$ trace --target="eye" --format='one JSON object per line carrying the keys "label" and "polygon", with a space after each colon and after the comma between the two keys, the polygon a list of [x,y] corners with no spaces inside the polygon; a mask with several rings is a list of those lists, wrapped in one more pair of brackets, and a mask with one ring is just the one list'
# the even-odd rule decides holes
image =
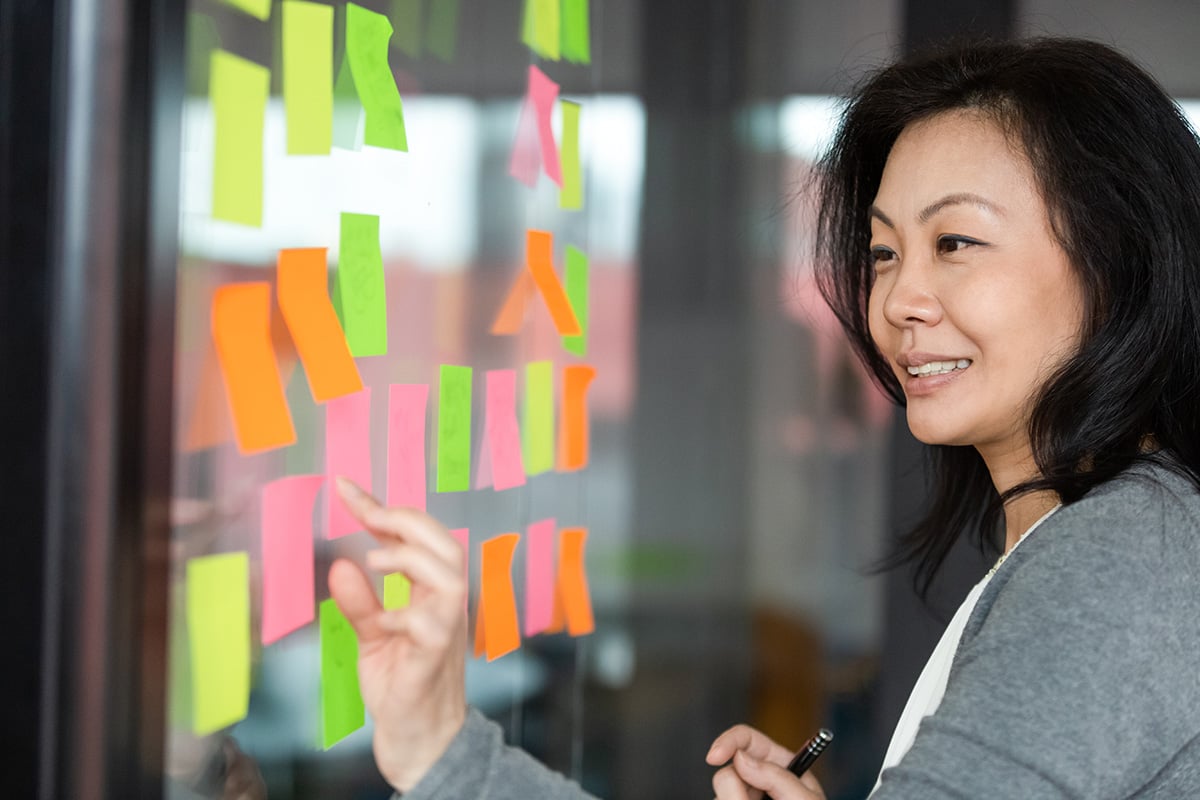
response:
{"label": "eye", "polygon": [[873,268],[877,271],[886,267],[888,264],[896,259],[896,253],[889,248],[884,246],[873,246],[870,251],[870,262]]}
{"label": "eye", "polygon": [[939,253],[946,254],[958,252],[972,246],[984,244],[983,242],[966,237],[954,235],[943,235],[938,238],[937,243],[937,249]]}

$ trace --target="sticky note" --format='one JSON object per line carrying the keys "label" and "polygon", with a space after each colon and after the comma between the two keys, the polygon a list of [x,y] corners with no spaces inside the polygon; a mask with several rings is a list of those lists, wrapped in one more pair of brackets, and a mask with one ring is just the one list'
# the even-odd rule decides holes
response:
{"label": "sticky note", "polygon": [[210,62],[210,98],[214,119],[214,143],[211,211],[213,218],[255,227],[261,227],[263,198],[263,134],[269,86],[269,72],[266,68],[222,50],[214,50]]}
{"label": "sticky note", "polygon": [[403,573],[392,573],[384,575],[384,590],[383,607],[387,610],[400,609],[408,606],[411,598],[411,582]]}
{"label": "sticky note", "polygon": [[560,104],[562,115],[562,145],[561,152],[562,186],[559,197],[560,208],[567,210],[580,210],[583,205],[582,167],[579,143],[580,115],[581,107],[578,103],[563,100]]}
{"label": "sticky note", "polygon": [[333,126],[332,135],[333,145],[341,149],[359,151],[361,144],[359,137],[359,123],[364,114],[353,79],[347,53],[344,50],[342,60],[337,70],[334,86]]}
{"label": "sticky note", "polygon": [[324,155],[331,153],[332,137],[333,78],[333,24],[334,10],[332,6],[298,0],[285,0],[282,4],[282,56],[283,90],[287,137],[287,154],[292,155]]}
{"label": "sticky note", "polygon": [[357,93],[366,115],[364,144],[403,151],[408,150],[401,98],[388,62],[388,43],[392,34],[392,27],[387,17],[353,3],[347,3],[346,8],[346,54]]}
{"label": "sticky note", "polygon": [[[552,114],[559,92],[559,86],[535,66],[531,65],[528,73],[527,90],[520,114],[517,133],[510,157],[509,174],[532,188],[537,182],[537,160],[549,178],[561,187],[563,180],[558,148],[553,135]],[[536,150],[533,144],[536,137]]]}
{"label": "sticky note", "polygon": [[314,401],[319,404],[331,399],[362,390],[361,377],[328,295],[327,257],[325,248],[280,249],[277,260],[277,287],[280,310],[286,322],[304,370]]}
{"label": "sticky note", "polygon": [[320,684],[321,736],[322,746],[326,749],[365,725],[365,710],[361,696],[358,675],[358,646],[356,634],[333,600],[321,601],[319,609],[319,631],[321,674]]}
{"label": "sticky note", "polygon": [[563,368],[562,412],[559,436],[558,469],[562,471],[575,471],[585,468],[589,460],[589,426],[587,398],[587,391],[596,374],[595,368],[589,365],[569,365]]}
{"label": "sticky note", "polygon": [[346,476],[368,492],[372,491],[372,478],[370,444],[370,426],[371,388],[367,387],[359,392],[330,400],[326,404],[326,475],[329,479],[327,497],[327,539],[334,539],[361,530],[362,526],[346,509],[334,490],[332,479],[338,476]]}
{"label": "sticky note", "polygon": [[222,375],[214,344],[210,341],[206,347],[202,362],[198,386],[192,393],[190,410],[188,414],[183,443],[183,452],[192,453],[233,440],[233,426],[228,405],[222,391]]}
{"label": "sticky note", "polygon": [[541,163],[541,158],[539,149],[537,113],[530,98],[526,95],[520,109],[516,134],[510,156],[509,174],[530,188],[536,187]]}
{"label": "sticky note", "polygon": [[560,38],[560,0],[525,0],[522,41],[539,56],[551,60],[559,60],[561,43]]}
{"label": "sticky note", "polygon": [[568,245],[566,249],[565,262],[565,290],[573,312],[581,331],[578,336],[566,336],[562,339],[564,348],[573,354],[582,357],[587,356],[587,349],[589,318],[589,261],[587,255],[575,247]]}
{"label": "sticky note", "polygon": [[193,731],[198,735],[207,735],[243,719],[248,709],[250,682],[250,637],[249,560],[245,551],[192,558],[187,564],[187,607],[188,641],[191,658]]}
{"label": "sticky note", "polygon": [[391,41],[391,45],[412,59],[420,58],[422,47],[422,10],[423,0],[391,0],[390,17],[393,27],[394,35]]}
{"label": "sticky note", "polygon": [[455,58],[459,21],[459,12],[460,0],[431,0],[428,18],[427,41],[429,52],[444,62],[452,63]]}
{"label": "sticky note", "polygon": [[375,215],[348,213],[342,213],[340,219],[340,240],[336,279],[341,305],[342,319],[350,352],[357,357],[387,354],[387,307],[385,281],[379,236],[379,217]]}
{"label": "sticky note", "polygon": [[485,447],[481,465],[486,464],[490,477],[486,482],[477,483],[476,489],[491,484],[497,492],[526,484],[526,478],[521,449],[522,445],[516,413],[516,373],[512,370],[491,370],[485,374],[485,410],[484,435]]}
{"label": "sticky note", "polygon": [[437,427],[437,489],[438,493],[470,490],[472,379],[473,373],[472,368],[463,366],[442,365],[440,369]]}
{"label": "sticky note", "polygon": [[520,644],[520,634],[518,626],[515,596],[511,576],[511,568],[514,552],[520,537],[518,533],[507,533],[488,540],[481,545],[481,586],[475,640],[475,656],[486,655],[487,660],[491,661],[517,649]]}
{"label": "sticky note", "polygon": [[423,511],[427,508],[426,466],[425,451],[428,384],[394,384],[389,386],[388,417],[386,505],[414,507]]}
{"label": "sticky note", "polygon": [[588,0],[562,0],[561,19],[561,54],[569,63],[586,65],[591,63],[590,52],[590,25]]}
{"label": "sticky note", "polygon": [[527,245],[526,256],[527,266],[537,289],[554,323],[557,332],[563,336],[580,335],[582,331],[576,318],[569,299],[554,270],[552,258],[553,246],[552,234],[544,231],[530,230],[527,233]]}
{"label": "sticky note", "polygon": [[555,459],[554,438],[555,424],[555,414],[553,380],[553,364],[549,361],[527,363],[525,370],[525,387],[522,426],[523,461],[528,475],[539,475],[554,469]]}
{"label": "sticky note", "polygon": [[526,546],[524,636],[529,637],[545,631],[552,626],[556,580],[555,573],[555,542],[557,531],[555,519],[545,519],[527,525]]}
{"label": "sticky note", "polygon": [[585,549],[588,532],[583,528],[570,528],[561,531],[559,541],[559,557],[556,596],[556,613],[558,625],[552,623],[551,630],[560,629],[559,625],[564,622],[568,633],[573,637],[593,633],[595,626],[585,567]]}
{"label": "sticky note", "polygon": [[225,4],[238,9],[259,19],[265,21],[269,18],[270,12],[270,0],[224,0]]}
{"label": "sticky note", "polygon": [[536,290],[531,273],[526,268],[519,271],[501,308],[494,320],[490,329],[491,335],[513,335],[519,332],[524,322],[528,301]]}
{"label": "sticky note", "polygon": [[295,475],[269,482],[261,489],[262,604],[262,644],[270,644],[314,619],[314,564],[313,517],[316,500],[325,481],[323,475]]}
{"label": "sticky note", "polygon": [[211,318],[213,337],[239,449],[246,455],[295,443],[296,436],[278,368],[270,330],[270,286],[264,281],[223,286],[214,291]]}

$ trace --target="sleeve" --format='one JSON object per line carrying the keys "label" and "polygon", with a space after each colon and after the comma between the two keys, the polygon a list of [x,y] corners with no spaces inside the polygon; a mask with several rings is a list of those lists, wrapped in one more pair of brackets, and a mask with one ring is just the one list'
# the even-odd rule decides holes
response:
{"label": "sleeve", "polygon": [[[1134,547],[1118,547],[1119,537],[1095,536],[1093,531],[1056,531],[1010,573],[974,637],[962,644],[940,708],[923,721],[909,753],[884,775],[873,800],[973,800],[977,798],[1126,798],[1148,783],[1196,734],[1200,693],[1196,676],[1198,658],[1195,589],[1180,596],[1180,571]],[[1129,537],[1155,537],[1153,526],[1127,527],[1117,533]]]}
{"label": "sleeve", "polygon": [[512,800],[532,798],[546,798],[550,800],[596,800],[577,784],[544,766],[521,749],[505,746],[501,729],[476,709],[470,708],[463,726],[444,754],[413,789],[403,794],[403,800],[459,800],[463,798],[485,798],[489,800]]}

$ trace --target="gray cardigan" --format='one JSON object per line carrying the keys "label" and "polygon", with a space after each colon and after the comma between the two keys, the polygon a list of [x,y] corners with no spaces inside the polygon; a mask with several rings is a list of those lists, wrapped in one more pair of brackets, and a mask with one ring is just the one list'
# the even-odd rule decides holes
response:
{"label": "gray cardigan", "polygon": [[[991,580],[970,617],[954,659],[943,701],[937,712],[923,721],[910,751],[898,765],[886,771],[872,800],[973,800],[984,798],[1200,798],[1200,537],[1200,496],[1188,482],[1158,466],[1136,467],[1054,514],[1017,549]],[[579,800],[590,797],[572,782],[545,768],[522,751],[504,745],[499,728],[472,709],[466,723],[443,757],[404,800],[549,798]],[[697,752],[696,769],[708,769]]]}

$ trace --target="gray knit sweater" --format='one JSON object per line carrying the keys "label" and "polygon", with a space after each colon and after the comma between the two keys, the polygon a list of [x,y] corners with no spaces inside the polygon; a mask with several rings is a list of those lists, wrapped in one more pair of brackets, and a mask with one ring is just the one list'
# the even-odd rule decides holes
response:
{"label": "gray knit sweater", "polygon": [[[1200,496],[1187,482],[1159,467],[1139,466],[1052,515],[1002,566],[980,597],[963,633],[940,708],[923,722],[911,749],[898,765],[886,771],[872,800],[956,800],[1005,799],[1200,798]],[[576,800],[590,797],[575,784],[541,766],[521,750],[504,746],[499,728],[474,710],[446,753],[405,800],[550,798]],[[696,769],[709,769],[697,752]]]}

